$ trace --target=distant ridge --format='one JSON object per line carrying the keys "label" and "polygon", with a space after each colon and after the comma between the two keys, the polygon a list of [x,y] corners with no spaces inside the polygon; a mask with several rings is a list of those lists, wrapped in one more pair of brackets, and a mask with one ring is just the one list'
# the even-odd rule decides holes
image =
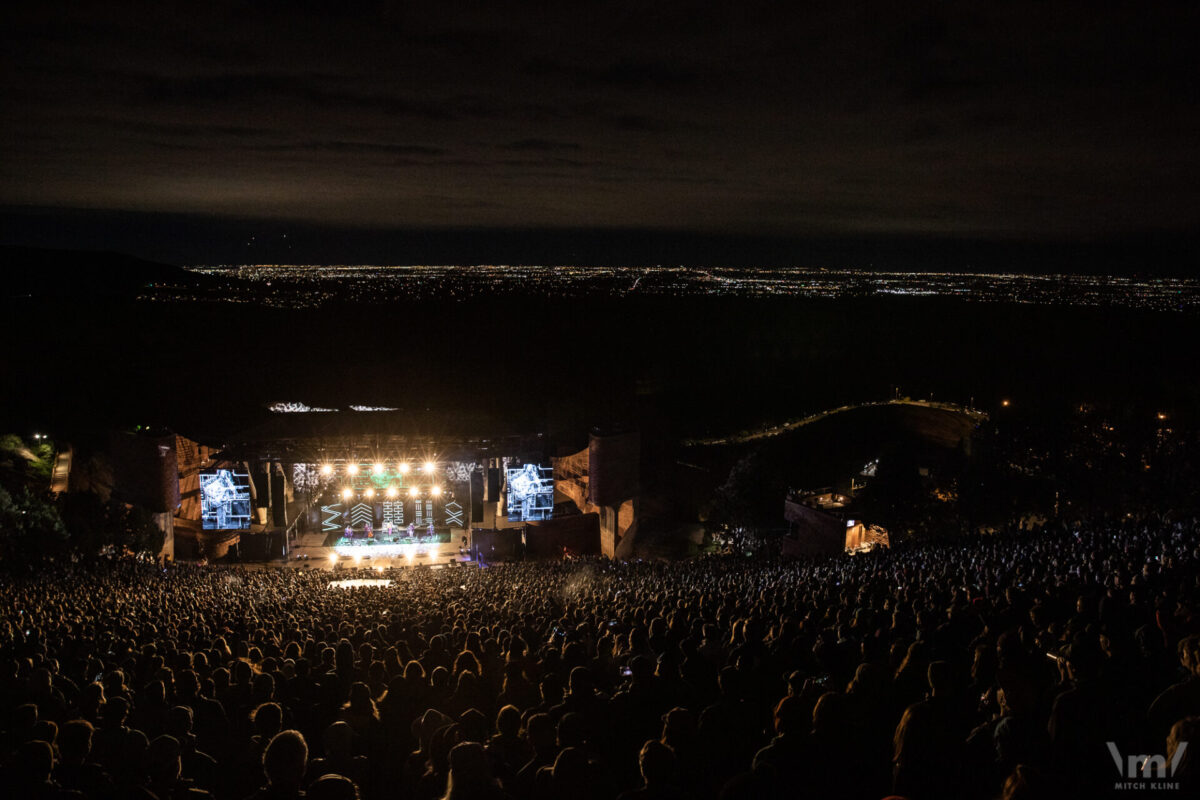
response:
{"label": "distant ridge", "polygon": [[162,284],[182,285],[199,283],[198,276],[175,266],[147,261],[116,252],[105,252],[45,249],[16,246],[0,246],[0,258],[5,266],[1,285],[3,295],[10,297],[32,296],[36,297],[59,296],[127,296],[149,285]]}

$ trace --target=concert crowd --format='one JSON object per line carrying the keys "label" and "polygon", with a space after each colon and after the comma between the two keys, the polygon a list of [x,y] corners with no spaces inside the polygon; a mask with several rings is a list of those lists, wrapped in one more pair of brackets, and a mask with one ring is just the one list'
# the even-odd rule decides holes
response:
{"label": "concert crowd", "polygon": [[[1131,796],[1151,783],[1161,797],[1196,792],[1200,738],[1200,522],[1146,516],[901,546],[889,551],[788,564],[766,555],[709,556],[676,562],[575,561],[385,570],[248,569],[115,559],[62,565],[6,578],[0,585],[0,756],[9,798],[172,799],[292,798],[586,800],[739,800],[743,798],[1029,798]],[[387,587],[337,588],[328,582],[346,576],[392,580]]]}

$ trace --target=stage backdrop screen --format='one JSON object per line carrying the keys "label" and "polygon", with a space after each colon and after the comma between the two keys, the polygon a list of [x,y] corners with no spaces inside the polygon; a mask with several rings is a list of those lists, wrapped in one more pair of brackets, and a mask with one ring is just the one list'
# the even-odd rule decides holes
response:
{"label": "stage backdrop screen", "polygon": [[517,468],[510,468],[506,471],[507,487],[507,509],[509,521],[545,520],[551,518],[554,504],[553,467],[544,467],[534,464],[527,464]]}
{"label": "stage backdrop screen", "polygon": [[251,500],[250,477],[248,472],[225,469],[201,471],[200,476],[202,528],[207,529],[249,529],[251,524],[252,505]]}

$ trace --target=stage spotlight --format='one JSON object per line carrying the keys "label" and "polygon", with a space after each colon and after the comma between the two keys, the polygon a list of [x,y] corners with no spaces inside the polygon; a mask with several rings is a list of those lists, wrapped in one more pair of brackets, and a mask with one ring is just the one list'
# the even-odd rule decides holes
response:
{"label": "stage spotlight", "polygon": [[384,567],[380,565],[377,565],[373,568],[378,572],[383,572],[384,568]]}
{"label": "stage spotlight", "polygon": [[331,564],[337,564],[339,557],[337,553],[329,553],[328,559]]}
{"label": "stage spotlight", "polygon": [[431,487],[430,492],[432,496],[437,497],[441,495],[442,490],[440,486],[435,485]]}
{"label": "stage spotlight", "polygon": [[331,464],[326,463],[321,466],[320,471],[321,475],[325,476],[329,476],[333,474],[334,469]]}
{"label": "stage spotlight", "polygon": [[408,549],[406,556],[409,561],[415,560],[416,553],[414,549]]}
{"label": "stage spotlight", "polygon": [[415,498],[419,496],[419,492],[418,488],[414,486],[410,488],[409,492],[409,496]]}
{"label": "stage spotlight", "polygon": [[394,498],[398,495],[398,490],[393,486],[389,486],[386,490],[385,494],[389,498]]}
{"label": "stage spotlight", "polygon": [[362,560],[362,556],[356,554],[353,558],[354,565],[357,567],[361,566]]}
{"label": "stage spotlight", "polygon": [[354,493],[352,489],[347,488],[342,491],[342,497],[344,500],[348,500],[352,498]]}
{"label": "stage spotlight", "polygon": [[435,463],[432,461],[426,461],[424,464],[424,472],[428,474],[432,474],[436,467]]}
{"label": "stage spotlight", "polygon": [[359,471],[359,465],[352,463],[347,466],[346,470],[349,475],[353,476],[357,475]]}
{"label": "stage spotlight", "polygon": [[374,463],[372,470],[373,474],[378,475],[383,475],[385,467],[383,463]]}
{"label": "stage spotlight", "polygon": [[369,488],[364,491],[364,497],[368,499],[373,498],[375,493],[373,489]]}
{"label": "stage spotlight", "polygon": [[400,462],[398,465],[398,471],[402,474],[406,474],[409,472],[410,466],[407,462]]}

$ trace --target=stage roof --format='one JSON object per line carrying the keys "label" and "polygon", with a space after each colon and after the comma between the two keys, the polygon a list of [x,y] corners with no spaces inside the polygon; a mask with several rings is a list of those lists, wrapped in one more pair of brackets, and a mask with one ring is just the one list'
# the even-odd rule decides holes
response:
{"label": "stage roof", "polygon": [[510,421],[497,420],[477,415],[403,411],[365,412],[337,411],[277,414],[262,424],[229,437],[218,458],[232,460],[274,459],[289,462],[337,461],[351,458],[364,461],[395,456],[412,457],[435,457],[441,460],[458,460],[538,453],[545,449],[545,434],[539,430],[521,430]]}

